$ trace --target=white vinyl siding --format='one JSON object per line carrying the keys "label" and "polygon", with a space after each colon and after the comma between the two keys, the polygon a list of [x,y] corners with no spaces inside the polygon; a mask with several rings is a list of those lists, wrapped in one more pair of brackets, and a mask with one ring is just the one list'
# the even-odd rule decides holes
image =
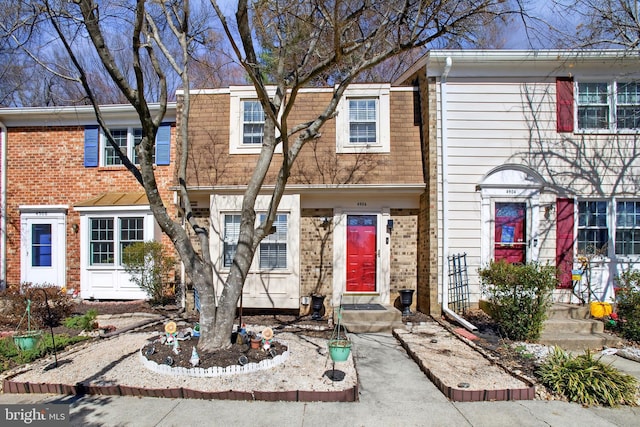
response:
{"label": "white vinyl siding", "polygon": [[[524,83],[511,81],[494,82],[450,79],[447,83],[447,147],[448,229],[447,254],[443,253],[443,241],[439,242],[439,265],[447,262],[446,255],[467,253],[470,282],[477,284],[471,288],[472,298],[479,298],[479,280],[477,272],[483,261],[490,258],[489,248],[482,249],[483,239],[492,239],[491,232],[483,236],[481,196],[476,187],[492,169],[505,164],[519,164],[531,166],[551,185],[578,194],[592,195],[596,194],[611,195],[615,192],[636,192],[632,177],[639,172],[638,166],[627,164],[628,160],[634,158],[634,144],[627,144],[608,135],[584,134],[570,139],[556,132],[555,79]],[[549,221],[542,220],[538,237],[539,261],[555,263],[555,227],[552,222],[556,216],[552,210]],[[442,140],[438,138],[438,199],[442,201]],[[544,214],[544,206],[555,206],[555,195],[542,195],[539,210],[542,219]],[[440,89],[437,85],[438,135],[442,135]],[[635,232],[625,243],[625,252],[635,247]],[[443,232],[443,222],[439,219],[439,234]],[[443,216],[442,205],[439,205],[439,218]],[[514,196],[505,194],[504,199]]]}

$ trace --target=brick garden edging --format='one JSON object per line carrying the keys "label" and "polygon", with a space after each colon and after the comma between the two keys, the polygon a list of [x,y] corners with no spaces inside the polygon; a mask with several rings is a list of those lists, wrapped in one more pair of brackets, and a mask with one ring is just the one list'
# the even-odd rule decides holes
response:
{"label": "brick garden edging", "polygon": [[74,385],[41,383],[19,382],[7,378],[3,382],[3,389],[4,393],[27,394],[34,393],[72,395],[86,395],[84,394],[147,397],[222,400],[267,401],[312,402],[358,402],[359,389],[357,384],[353,387],[345,390],[335,391],[308,391],[303,390],[283,391],[236,391],[232,390],[217,392],[198,391],[186,388],[176,388],[156,389],[115,385],[101,386],[84,383],[79,383]]}
{"label": "brick garden edging", "polygon": [[519,388],[497,389],[493,390],[485,389],[478,390],[468,389],[463,389],[445,384],[442,379],[437,377],[423,362],[422,360],[398,334],[394,329],[393,335],[425,374],[440,391],[449,399],[453,401],[467,402],[474,401],[495,401],[518,400],[531,400],[535,399],[535,385],[529,380],[511,372],[503,366],[491,360],[482,352],[477,350],[476,346],[471,343],[465,338],[455,333],[440,322],[436,322],[442,325],[457,338],[469,346],[472,350],[476,352],[486,359],[495,364],[519,380],[528,385],[526,388]]}

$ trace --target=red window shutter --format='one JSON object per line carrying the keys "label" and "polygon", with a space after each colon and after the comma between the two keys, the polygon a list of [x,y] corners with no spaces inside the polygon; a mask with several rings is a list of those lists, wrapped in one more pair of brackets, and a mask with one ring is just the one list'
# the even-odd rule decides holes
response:
{"label": "red window shutter", "polygon": [[572,283],[571,276],[573,264],[574,234],[574,200],[559,198],[556,202],[557,223],[556,236],[556,266],[558,270],[558,274],[559,284],[561,288],[572,288]]}
{"label": "red window shutter", "polygon": [[573,79],[570,77],[558,77],[556,80],[556,96],[557,128],[557,132],[573,132],[574,122],[574,106]]}

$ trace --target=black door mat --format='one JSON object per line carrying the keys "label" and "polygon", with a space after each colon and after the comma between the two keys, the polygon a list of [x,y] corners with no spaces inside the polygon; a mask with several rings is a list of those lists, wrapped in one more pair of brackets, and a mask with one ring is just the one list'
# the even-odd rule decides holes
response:
{"label": "black door mat", "polygon": [[385,308],[380,304],[375,303],[371,304],[342,304],[343,311],[344,310],[360,310],[364,311],[371,310],[385,310]]}

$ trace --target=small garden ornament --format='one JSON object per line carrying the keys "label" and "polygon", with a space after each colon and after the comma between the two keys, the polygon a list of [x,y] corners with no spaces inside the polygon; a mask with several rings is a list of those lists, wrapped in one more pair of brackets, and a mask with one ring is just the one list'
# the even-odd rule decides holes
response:
{"label": "small garden ornament", "polygon": [[200,361],[199,356],[196,350],[196,349],[195,345],[192,350],[192,352],[191,357],[189,361],[191,364],[194,367],[198,365]]}
{"label": "small garden ornament", "polygon": [[271,346],[271,342],[274,334],[272,329],[268,327],[263,330],[261,334],[262,336],[262,347],[264,351],[268,351],[269,350]]}

